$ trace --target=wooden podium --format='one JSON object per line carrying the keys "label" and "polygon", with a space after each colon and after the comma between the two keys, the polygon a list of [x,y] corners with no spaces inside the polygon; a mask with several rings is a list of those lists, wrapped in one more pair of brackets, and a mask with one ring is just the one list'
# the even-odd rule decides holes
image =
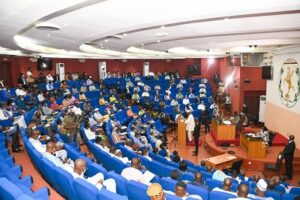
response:
{"label": "wooden podium", "polygon": [[262,140],[262,139],[247,137],[246,134],[240,134],[240,147],[245,147],[247,152],[247,157],[250,158],[258,158],[262,159],[265,158],[266,154],[266,151],[265,146]]}
{"label": "wooden podium", "polygon": [[178,146],[182,147],[186,146],[186,130],[185,123],[183,119],[179,119],[177,124],[177,128],[178,142]]}
{"label": "wooden podium", "polygon": [[235,124],[225,125],[227,124],[219,123],[219,124],[215,121],[213,121],[212,124],[212,130],[215,132],[217,140],[235,140],[236,126]]}

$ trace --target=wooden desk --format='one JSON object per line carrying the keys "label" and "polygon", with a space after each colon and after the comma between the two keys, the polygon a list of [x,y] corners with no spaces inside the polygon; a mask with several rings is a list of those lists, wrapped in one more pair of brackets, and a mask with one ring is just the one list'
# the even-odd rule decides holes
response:
{"label": "wooden desk", "polygon": [[216,121],[212,121],[212,130],[215,132],[217,140],[235,140],[236,126],[235,124],[228,125],[220,123],[219,123]]}
{"label": "wooden desk", "polygon": [[265,151],[265,146],[262,140],[263,139],[253,138],[249,137],[242,133],[241,135],[240,133],[240,147],[245,147],[247,152],[247,157],[250,158],[265,158],[266,150]]}
{"label": "wooden desk", "polygon": [[185,123],[183,119],[179,119],[181,120],[178,120],[177,127],[178,125],[177,129],[178,143],[179,148],[180,147],[185,147],[186,145],[186,128]]}
{"label": "wooden desk", "polygon": [[221,170],[225,167],[230,166],[230,168],[232,164],[237,158],[238,157],[228,154],[229,153],[224,153],[226,154],[223,154],[206,159],[206,166],[212,166],[210,167],[215,168]]}

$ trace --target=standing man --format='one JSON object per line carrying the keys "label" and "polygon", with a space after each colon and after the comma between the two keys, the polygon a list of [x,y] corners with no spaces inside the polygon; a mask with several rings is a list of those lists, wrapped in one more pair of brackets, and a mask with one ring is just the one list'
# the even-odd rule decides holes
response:
{"label": "standing man", "polygon": [[289,140],[285,147],[283,151],[285,161],[286,169],[286,174],[288,178],[288,179],[292,179],[292,165],[294,154],[295,148],[294,135],[290,135],[289,138]]}
{"label": "standing man", "polygon": [[195,126],[195,122],[194,117],[191,112],[191,110],[187,110],[186,112],[188,116],[186,120],[185,121],[187,134],[188,136],[188,142],[190,143],[192,141],[192,137]]}
{"label": "standing man", "polygon": [[193,151],[193,156],[197,156],[198,154],[199,143],[200,131],[201,123],[200,125],[199,120],[194,121],[196,122],[193,134],[194,138],[195,146],[195,151]]}

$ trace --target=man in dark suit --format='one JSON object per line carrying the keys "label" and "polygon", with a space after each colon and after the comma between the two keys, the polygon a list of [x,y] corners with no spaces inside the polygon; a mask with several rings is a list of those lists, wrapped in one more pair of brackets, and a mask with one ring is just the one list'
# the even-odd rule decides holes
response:
{"label": "man in dark suit", "polygon": [[193,156],[197,156],[198,154],[199,143],[200,131],[201,123],[200,125],[199,120],[195,120],[195,127],[193,133],[195,145],[195,151],[193,151]]}
{"label": "man in dark suit", "polygon": [[285,147],[283,151],[285,162],[286,170],[286,174],[289,179],[292,179],[292,165],[294,154],[295,148],[294,135],[290,135],[289,138],[289,140]]}
{"label": "man in dark suit", "polygon": [[24,74],[22,73],[20,73],[18,80],[18,85],[20,85],[26,89],[27,89],[28,85],[27,81]]}

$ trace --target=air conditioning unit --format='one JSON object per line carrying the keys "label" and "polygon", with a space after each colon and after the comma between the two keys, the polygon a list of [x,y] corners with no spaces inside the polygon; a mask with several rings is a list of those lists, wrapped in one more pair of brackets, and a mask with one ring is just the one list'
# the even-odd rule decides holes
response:
{"label": "air conditioning unit", "polygon": [[65,64],[63,63],[56,63],[56,73],[58,76],[60,81],[63,81],[65,78]]}
{"label": "air conditioning unit", "polygon": [[264,123],[265,121],[265,113],[266,101],[266,97],[265,95],[261,95],[260,97],[259,112],[259,122],[260,122]]}

